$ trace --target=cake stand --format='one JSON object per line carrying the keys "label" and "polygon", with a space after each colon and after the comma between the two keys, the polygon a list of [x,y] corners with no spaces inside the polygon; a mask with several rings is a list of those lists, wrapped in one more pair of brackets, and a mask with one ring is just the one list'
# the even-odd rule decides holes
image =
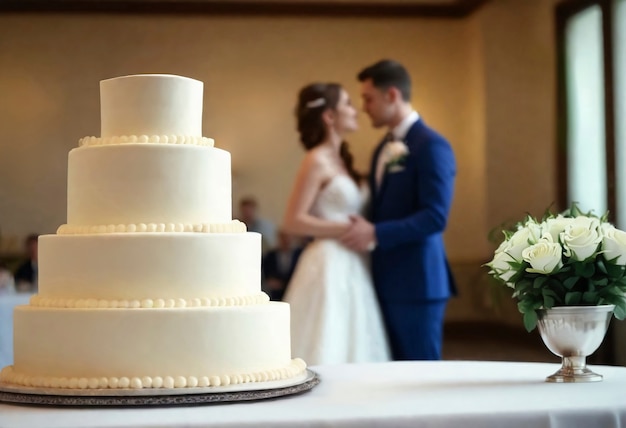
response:
{"label": "cake stand", "polygon": [[319,376],[308,368],[305,373],[295,378],[284,380],[241,384],[217,387],[138,389],[83,389],[39,388],[10,385],[0,382],[0,402],[52,406],[104,406],[115,407],[138,406],[168,406],[191,405],[254,401],[276,398],[299,394],[310,390],[320,382]]}

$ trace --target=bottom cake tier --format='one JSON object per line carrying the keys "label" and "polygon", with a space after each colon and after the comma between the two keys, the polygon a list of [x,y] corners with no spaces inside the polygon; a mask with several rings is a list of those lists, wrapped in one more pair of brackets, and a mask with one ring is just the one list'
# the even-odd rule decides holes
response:
{"label": "bottom cake tier", "polygon": [[141,308],[77,309],[22,306],[16,308],[14,315],[14,365],[4,368],[0,374],[0,381],[11,384],[39,387],[70,388],[173,388],[217,386],[285,379],[302,374],[307,366],[301,359],[291,359],[289,305],[281,302],[269,302],[264,304],[246,306],[151,309]]}

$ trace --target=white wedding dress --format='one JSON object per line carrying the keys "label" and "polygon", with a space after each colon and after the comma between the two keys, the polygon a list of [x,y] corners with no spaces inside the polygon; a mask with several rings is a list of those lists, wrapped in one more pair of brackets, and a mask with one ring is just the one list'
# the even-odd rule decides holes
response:
{"label": "white wedding dress", "polygon": [[[385,331],[367,262],[364,255],[351,251],[334,239],[316,239],[305,247],[283,299],[291,305],[291,333],[292,355],[303,359],[310,365],[386,361],[391,359]],[[320,218],[347,223],[350,215],[360,214],[364,204],[364,198],[355,182],[348,175],[334,176],[321,191],[312,209],[312,214]]]}

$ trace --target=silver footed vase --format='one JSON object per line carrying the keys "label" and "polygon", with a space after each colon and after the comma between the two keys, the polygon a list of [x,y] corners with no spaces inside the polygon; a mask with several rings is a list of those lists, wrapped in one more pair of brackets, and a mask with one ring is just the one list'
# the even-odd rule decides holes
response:
{"label": "silver footed vase", "polygon": [[562,366],[558,371],[546,378],[546,382],[597,382],[603,379],[602,375],[593,372],[586,365],[586,358],[598,349],[604,338],[614,311],[615,305],[599,305],[597,306],[572,306],[554,307],[550,309],[543,309],[538,311],[538,328],[542,339],[547,348],[553,353],[562,358]]}

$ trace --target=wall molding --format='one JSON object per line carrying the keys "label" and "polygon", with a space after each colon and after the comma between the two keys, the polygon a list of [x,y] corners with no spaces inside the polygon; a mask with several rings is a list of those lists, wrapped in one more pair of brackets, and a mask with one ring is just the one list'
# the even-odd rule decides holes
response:
{"label": "wall molding", "polygon": [[400,2],[379,0],[358,2],[354,1],[318,1],[278,0],[270,1],[260,0],[238,1],[216,0],[62,0],[2,0],[0,4],[0,13],[99,13],[122,14],[198,14],[224,16],[255,16],[358,17],[371,18],[378,17],[413,18],[417,17],[440,18],[464,18],[479,8],[490,0],[457,0],[446,2],[435,0],[406,1]]}

